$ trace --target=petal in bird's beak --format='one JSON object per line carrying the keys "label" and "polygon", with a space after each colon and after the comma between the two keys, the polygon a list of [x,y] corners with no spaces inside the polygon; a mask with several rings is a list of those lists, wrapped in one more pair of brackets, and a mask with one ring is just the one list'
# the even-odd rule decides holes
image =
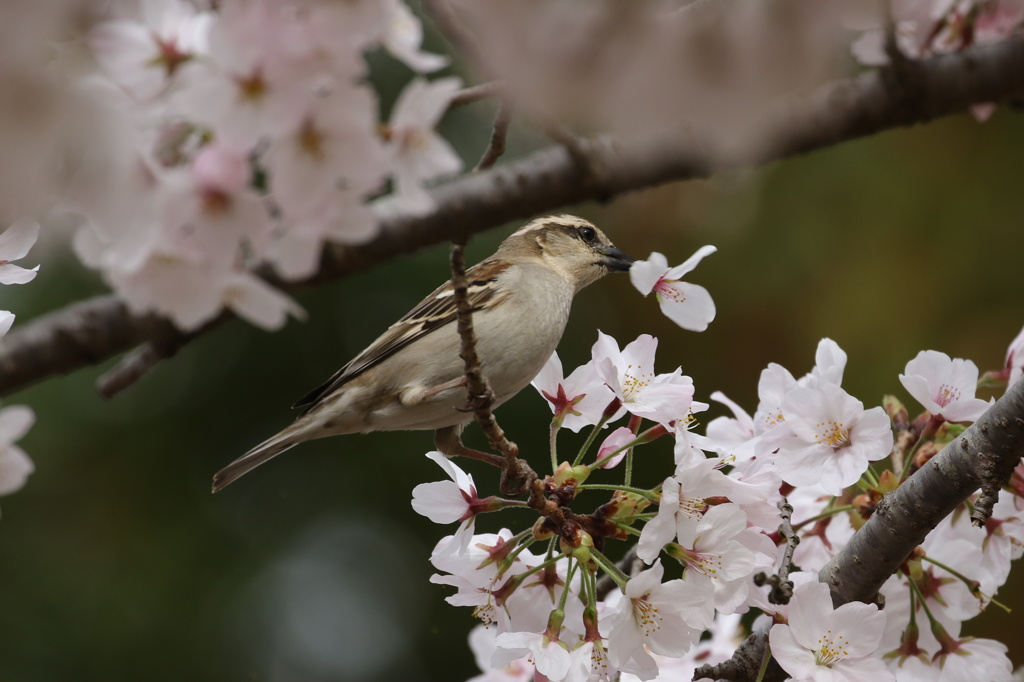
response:
{"label": "petal in bird's beak", "polygon": [[603,250],[601,263],[607,267],[609,271],[616,272],[628,272],[635,259],[613,246],[611,246]]}

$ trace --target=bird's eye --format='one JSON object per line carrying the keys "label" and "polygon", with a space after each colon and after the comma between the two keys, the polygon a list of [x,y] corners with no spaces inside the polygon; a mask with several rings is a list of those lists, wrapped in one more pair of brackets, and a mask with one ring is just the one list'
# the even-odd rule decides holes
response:
{"label": "bird's eye", "polygon": [[597,237],[597,233],[595,229],[591,227],[585,226],[584,227],[580,227],[578,231],[580,236],[585,242],[590,243],[595,241]]}

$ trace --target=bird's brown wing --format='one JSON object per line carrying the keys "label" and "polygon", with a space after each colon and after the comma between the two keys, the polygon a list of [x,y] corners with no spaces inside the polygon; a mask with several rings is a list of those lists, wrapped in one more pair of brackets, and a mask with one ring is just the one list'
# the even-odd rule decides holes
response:
{"label": "bird's brown wing", "polygon": [[[372,344],[337,372],[327,381],[297,401],[292,408],[304,408],[303,414],[314,408],[329,395],[353,379],[379,364],[403,348],[433,331],[456,320],[456,306],[450,280],[437,289],[393,325]],[[493,307],[507,296],[507,290],[503,292],[493,285],[502,273],[509,267],[509,263],[490,260],[479,263],[467,271],[468,299],[473,312]]]}

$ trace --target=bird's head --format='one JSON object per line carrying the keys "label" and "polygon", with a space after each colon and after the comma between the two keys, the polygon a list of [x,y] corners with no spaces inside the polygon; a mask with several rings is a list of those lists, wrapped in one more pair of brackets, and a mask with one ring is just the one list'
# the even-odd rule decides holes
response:
{"label": "bird's head", "polygon": [[590,222],[582,218],[565,214],[542,217],[532,220],[504,241],[496,254],[521,260],[534,260],[560,273],[577,291],[599,279],[610,272],[627,272],[634,259],[615,247],[605,234]]}

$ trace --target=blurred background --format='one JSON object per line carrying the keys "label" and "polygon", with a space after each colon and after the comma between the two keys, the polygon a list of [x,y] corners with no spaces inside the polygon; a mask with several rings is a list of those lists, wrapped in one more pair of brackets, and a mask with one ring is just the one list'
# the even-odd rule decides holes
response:
{"label": "blurred background", "polygon": [[[409,505],[413,486],[444,476],[423,454],[433,447],[430,433],[386,433],[342,437],[305,444],[213,496],[209,491],[212,473],[293,419],[289,405],[340,367],[447,277],[447,249],[443,244],[299,296],[310,318],[271,335],[235,321],[193,343],[120,396],[106,402],[94,389],[95,380],[112,362],[41,383],[6,399],[35,409],[39,422],[21,443],[37,466],[25,489],[0,501],[0,679],[7,681],[92,680],[452,681],[477,674],[465,637],[474,623],[469,611],[443,603],[450,589],[429,584],[431,547],[450,531],[415,514]],[[637,192],[610,202],[562,207],[596,222],[624,250],[639,259],[657,250],[678,264],[704,243],[720,249],[686,279],[709,288],[719,309],[716,321],[702,335],[682,331],[660,315],[654,299],[643,300],[624,277],[608,277],[579,296],[559,351],[567,371],[588,359],[598,328],[625,343],[645,332],[659,337],[659,372],[680,367],[695,380],[698,400],[719,389],[753,412],[760,369],[778,361],[798,376],[811,369],[816,341],[831,336],[850,355],[843,386],[870,407],[892,392],[914,409],[897,376],[920,349],[933,349],[973,360],[983,370],[1001,368],[1007,345],[1024,323],[1024,198],[1024,117],[1002,108],[984,125],[965,115],[873,137],[751,171]],[[3,289],[3,307],[18,312],[19,322],[106,289],[57,243],[40,244],[23,263],[44,265],[32,285]],[[502,425],[541,472],[546,458],[548,407],[530,388],[497,412]],[[450,113],[442,129],[471,166],[487,144],[493,107],[485,102]],[[1013,617],[993,608],[965,626],[965,632],[1004,640],[1016,667],[1024,663],[1024,647],[1011,637]],[[411,73],[383,61],[375,66],[385,108]],[[519,223],[480,235],[469,244],[470,261],[486,257]],[[508,159],[549,143],[519,123],[513,128]],[[1016,574],[998,597],[1011,607],[1024,608],[1024,578]],[[668,446],[650,446],[650,476],[660,479],[673,457]],[[496,473],[466,462],[482,492],[496,489]],[[509,517],[485,520],[484,529],[519,521]],[[716,405],[701,421],[725,413]]]}

